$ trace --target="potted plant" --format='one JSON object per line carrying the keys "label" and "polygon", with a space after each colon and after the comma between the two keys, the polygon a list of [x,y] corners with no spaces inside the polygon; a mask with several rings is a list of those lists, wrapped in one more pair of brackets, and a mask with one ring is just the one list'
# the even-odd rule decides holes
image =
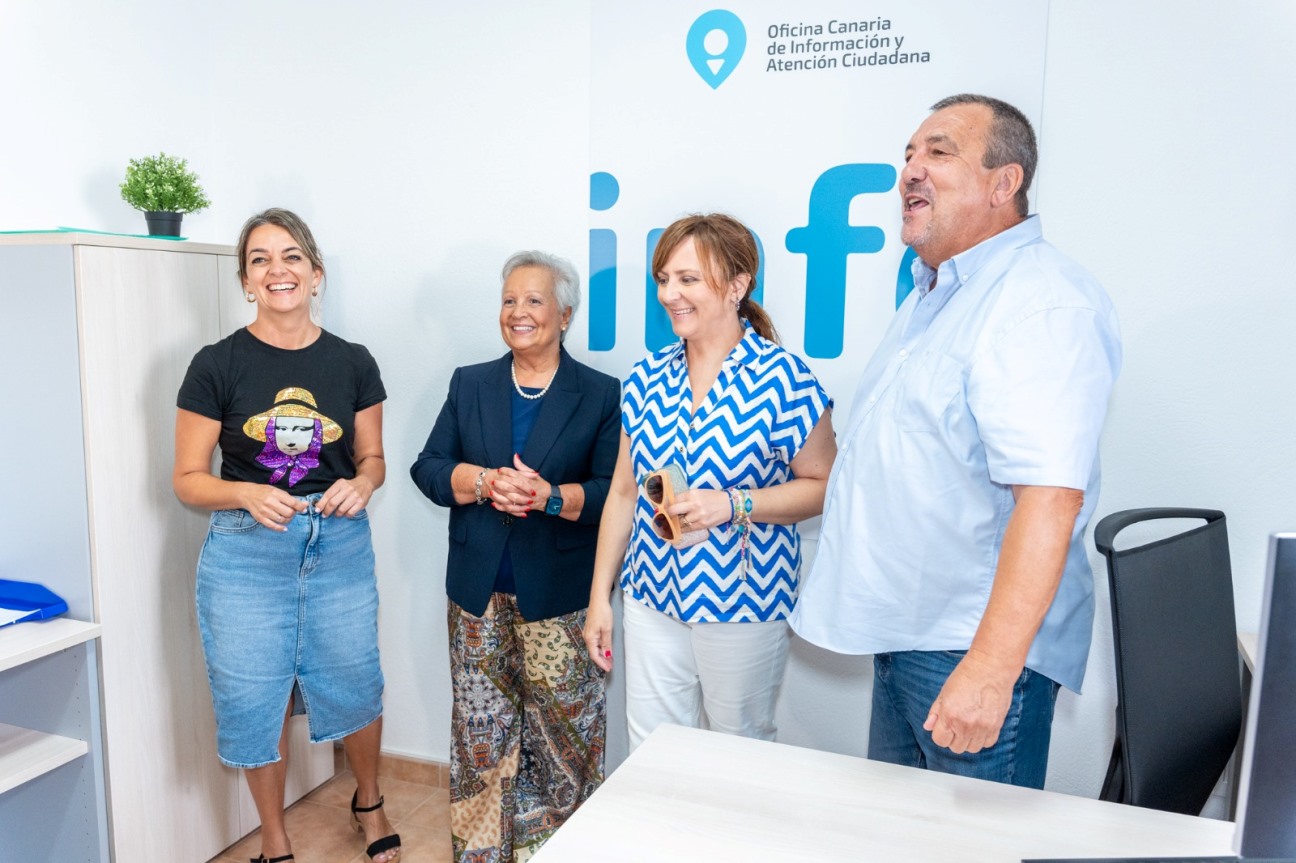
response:
{"label": "potted plant", "polygon": [[150,235],[179,237],[182,214],[201,211],[211,205],[195,173],[189,170],[187,160],[169,156],[164,153],[130,160],[120,189],[122,198],[133,207],[144,212]]}

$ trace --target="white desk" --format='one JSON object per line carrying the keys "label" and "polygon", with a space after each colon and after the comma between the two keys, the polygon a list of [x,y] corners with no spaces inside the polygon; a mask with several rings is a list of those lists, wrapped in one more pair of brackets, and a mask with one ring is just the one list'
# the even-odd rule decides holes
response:
{"label": "white desk", "polygon": [[577,861],[641,861],[659,863],[682,861],[844,861],[1014,863],[1022,858],[1075,856],[1231,854],[1233,824],[916,770],[852,757],[665,725],[653,733],[533,858],[536,863],[571,863]]}
{"label": "white desk", "polygon": [[1246,668],[1244,677],[1249,678],[1254,671],[1254,665],[1258,650],[1258,632],[1239,632],[1237,637],[1240,651]]}

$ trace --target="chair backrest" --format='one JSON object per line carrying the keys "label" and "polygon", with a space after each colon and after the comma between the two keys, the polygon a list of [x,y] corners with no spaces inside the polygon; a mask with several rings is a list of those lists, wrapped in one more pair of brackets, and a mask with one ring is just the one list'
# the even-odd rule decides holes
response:
{"label": "chair backrest", "polygon": [[[1152,507],[1107,515],[1095,528],[1094,542],[1107,561],[1111,599],[1118,699],[1116,741],[1120,772],[1118,802],[1193,815],[1200,813],[1235,748],[1241,727],[1242,703],[1235,614],[1225,517],[1222,511]],[[1133,524],[1160,519],[1205,519],[1204,525],[1140,546],[1118,550],[1113,546],[1117,534]]]}

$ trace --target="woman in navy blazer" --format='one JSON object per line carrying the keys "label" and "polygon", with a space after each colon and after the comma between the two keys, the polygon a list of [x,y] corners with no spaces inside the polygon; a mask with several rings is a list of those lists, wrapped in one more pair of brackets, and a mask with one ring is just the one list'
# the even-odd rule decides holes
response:
{"label": "woman in navy blazer", "polygon": [[499,324],[509,352],[497,360],[456,369],[443,407],[410,476],[431,501],[450,508],[447,584],[452,687],[451,826],[455,858],[511,860],[537,849],[602,781],[606,721],[603,672],[590,660],[582,638],[599,522],[618,452],[620,432],[619,381],[574,360],[560,345],[580,301],[578,276],[569,262],[541,252],[519,252],[504,264]]}

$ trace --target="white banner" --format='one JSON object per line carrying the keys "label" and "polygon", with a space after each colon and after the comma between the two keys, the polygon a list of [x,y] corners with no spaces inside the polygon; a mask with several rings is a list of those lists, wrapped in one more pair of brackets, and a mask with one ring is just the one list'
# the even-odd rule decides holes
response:
{"label": "white banner", "polygon": [[592,22],[591,258],[587,321],[590,351],[611,353],[599,367],[623,375],[634,360],[674,339],[646,269],[656,237],[669,222],[689,212],[724,211],[742,220],[758,236],[762,251],[761,298],[787,346],[806,358],[844,412],[858,375],[910,281],[899,234],[899,198],[895,188],[906,142],[936,100],[955,93],[974,92],[1002,98],[1020,108],[1040,130],[1048,4],[1043,0],[907,0],[865,4],[848,0],[747,0],[720,7],[670,0],[653,4],[595,3]]}

